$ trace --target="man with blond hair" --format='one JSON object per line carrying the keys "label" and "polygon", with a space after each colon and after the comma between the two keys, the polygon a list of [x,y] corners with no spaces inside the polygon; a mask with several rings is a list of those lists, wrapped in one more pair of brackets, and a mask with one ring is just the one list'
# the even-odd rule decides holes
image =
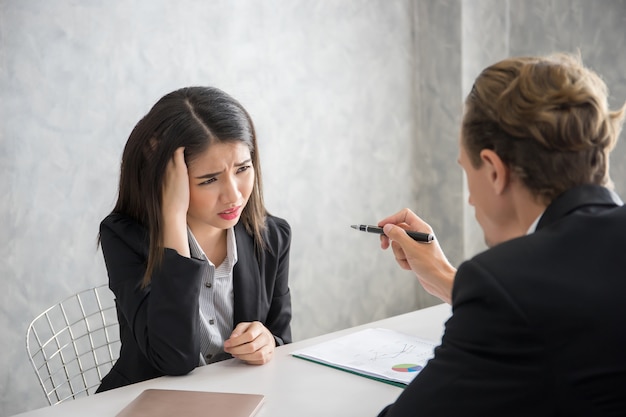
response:
{"label": "man with blond hair", "polygon": [[453,314],[446,325],[442,342],[431,361],[395,401],[379,414],[386,417],[423,416],[626,416],[626,398],[626,209],[613,191],[609,173],[609,154],[619,137],[625,110],[612,111],[608,109],[607,87],[597,74],[583,66],[578,56],[559,54],[543,57],[508,58],[485,69],[477,79],[467,99],[461,128],[459,162],[466,174],[470,200],[489,249],[462,263],[457,270],[450,264],[437,243],[421,244],[408,237],[404,229],[433,233],[432,228],[407,208],[378,222],[384,229],[382,248],[391,246],[399,266],[413,271],[426,290],[452,305]]}

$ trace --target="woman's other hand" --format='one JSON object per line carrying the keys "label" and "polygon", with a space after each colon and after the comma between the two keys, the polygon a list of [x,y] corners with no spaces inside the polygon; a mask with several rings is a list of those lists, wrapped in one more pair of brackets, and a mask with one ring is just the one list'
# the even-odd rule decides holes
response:
{"label": "woman's other hand", "polygon": [[229,339],[224,342],[224,348],[225,352],[229,353],[234,357],[242,360],[250,364],[259,365],[265,364],[271,360],[276,346],[275,340],[273,335],[261,322],[255,321],[253,322],[242,322],[237,325],[233,331]]}

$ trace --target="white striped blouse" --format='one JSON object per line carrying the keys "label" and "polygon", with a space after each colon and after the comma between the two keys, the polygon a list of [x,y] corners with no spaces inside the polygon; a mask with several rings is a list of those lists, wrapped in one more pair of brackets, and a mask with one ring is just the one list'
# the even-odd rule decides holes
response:
{"label": "white striped blouse", "polygon": [[222,264],[217,267],[208,259],[189,228],[188,237],[191,256],[194,258],[207,260],[200,291],[199,300],[199,307],[201,340],[199,366],[204,365],[226,359],[231,357],[223,349],[223,344],[229,337],[233,329],[233,307],[234,303],[233,292],[233,268],[237,261],[237,249],[234,229],[227,229],[227,255]]}

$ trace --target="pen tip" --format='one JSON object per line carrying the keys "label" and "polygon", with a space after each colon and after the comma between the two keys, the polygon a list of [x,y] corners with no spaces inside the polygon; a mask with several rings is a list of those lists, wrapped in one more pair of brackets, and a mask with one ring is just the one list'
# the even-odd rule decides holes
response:
{"label": "pen tip", "polygon": [[351,225],[351,228],[358,229],[358,226],[356,225]]}

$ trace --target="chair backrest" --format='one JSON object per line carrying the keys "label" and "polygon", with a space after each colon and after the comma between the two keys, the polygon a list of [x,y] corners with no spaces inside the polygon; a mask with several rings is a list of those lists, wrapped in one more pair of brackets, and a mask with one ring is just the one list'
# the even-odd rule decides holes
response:
{"label": "chair backrest", "polygon": [[26,346],[29,358],[49,403],[53,405],[63,401],[93,394],[118,357],[120,345],[119,330],[113,293],[104,284],[78,293],[49,308],[33,320],[29,326],[26,337]]}

